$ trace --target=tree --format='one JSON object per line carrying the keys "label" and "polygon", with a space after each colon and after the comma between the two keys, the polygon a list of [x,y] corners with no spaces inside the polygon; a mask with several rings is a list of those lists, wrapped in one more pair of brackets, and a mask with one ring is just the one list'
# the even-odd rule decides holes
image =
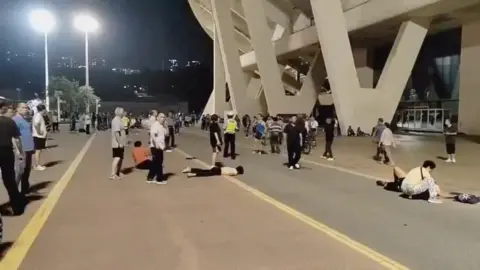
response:
{"label": "tree", "polygon": [[54,77],[50,80],[49,89],[51,104],[56,106],[59,97],[64,103],[63,107],[65,111],[69,113],[76,112],[82,112],[86,110],[87,104],[91,104],[95,102],[95,100],[99,99],[95,94],[93,88],[88,86],[79,86],[79,81],[69,81],[66,77]]}

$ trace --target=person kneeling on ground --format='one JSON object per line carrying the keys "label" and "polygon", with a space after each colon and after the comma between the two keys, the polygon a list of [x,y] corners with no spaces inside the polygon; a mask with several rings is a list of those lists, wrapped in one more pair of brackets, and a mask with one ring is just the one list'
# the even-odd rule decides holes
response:
{"label": "person kneeling on ground", "polygon": [[244,174],[244,168],[241,166],[239,166],[235,168],[229,167],[214,167],[210,169],[191,168],[189,167],[185,168],[182,172],[182,173],[187,174],[188,177],[199,177],[220,176],[218,175],[234,176]]}
{"label": "person kneeling on ground", "polygon": [[388,190],[401,192],[410,198],[415,199],[421,199],[426,200],[431,203],[442,203],[438,198],[440,193],[440,189],[431,175],[431,172],[436,168],[436,164],[430,160],[424,161],[422,166],[410,170],[407,174],[398,167],[394,167],[394,182],[377,181],[377,185],[382,186]]}
{"label": "person kneeling on ground", "polygon": [[132,151],[132,157],[135,164],[135,168],[142,170],[149,170],[152,164],[152,160],[150,158],[151,155],[149,150],[145,147],[142,147],[142,145],[141,141],[137,141],[134,143],[134,147]]}

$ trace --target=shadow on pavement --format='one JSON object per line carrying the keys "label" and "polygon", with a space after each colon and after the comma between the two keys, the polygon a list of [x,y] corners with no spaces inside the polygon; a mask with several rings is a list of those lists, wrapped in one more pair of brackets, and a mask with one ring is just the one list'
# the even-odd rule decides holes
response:
{"label": "shadow on pavement", "polygon": [[[12,209],[11,208],[10,202],[5,202],[7,203],[0,204],[0,214],[3,216],[9,217],[10,216],[17,216],[23,214],[23,210],[22,212],[17,214],[13,213]],[[32,202],[41,200],[45,198],[45,196],[41,195],[30,195],[26,196],[26,198],[27,200],[25,208]]]}
{"label": "shadow on pavement", "polygon": [[29,193],[35,193],[41,190],[47,188],[51,183],[52,185],[53,181],[44,181],[42,182],[41,182],[34,184],[30,186]]}
{"label": "shadow on pavement", "polygon": [[59,160],[55,161],[51,161],[44,164],[45,167],[49,168],[55,166],[64,162],[63,160]]}
{"label": "shadow on pavement", "polygon": [[437,159],[445,161],[449,158],[442,156],[436,156]]}
{"label": "shadow on pavement", "polygon": [[58,147],[58,143],[57,145],[50,145],[46,147],[46,149],[50,149]]}
{"label": "shadow on pavement", "polygon": [[2,260],[5,255],[6,254],[13,244],[13,242],[3,242],[5,243],[0,243],[0,260]]}
{"label": "shadow on pavement", "polygon": [[135,170],[135,167],[131,166],[133,167],[129,167],[121,169],[121,173],[124,173],[122,174],[127,175],[131,173]]}
{"label": "shadow on pavement", "polygon": [[165,173],[164,175],[164,179],[167,180],[172,177],[176,175],[175,173]]}

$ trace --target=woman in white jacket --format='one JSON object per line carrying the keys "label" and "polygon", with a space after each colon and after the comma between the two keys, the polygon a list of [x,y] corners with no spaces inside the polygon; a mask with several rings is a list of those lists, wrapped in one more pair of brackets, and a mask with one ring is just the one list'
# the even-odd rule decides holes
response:
{"label": "woman in white jacket", "polygon": [[164,152],[166,145],[165,139],[168,135],[168,130],[165,126],[166,116],[162,113],[158,115],[157,120],[152,123],[150,129],[150,148],[152,156],[152,165],[148,173],[147,178],[147,183],[166,184],[167,182],[164,178],[163,172]]}
{"label": "woman in white jacket", "polygon": [[384,153],[385,157],[384,158],[384,162],[390,165],[394,165],[394,160],[392,154],[392,148],[396,147],[395,139],[393,133],[390,128],[390,124],[389,123],[385,123],[385,128],[382,133],[379,142],[379,146],[383,148]]}

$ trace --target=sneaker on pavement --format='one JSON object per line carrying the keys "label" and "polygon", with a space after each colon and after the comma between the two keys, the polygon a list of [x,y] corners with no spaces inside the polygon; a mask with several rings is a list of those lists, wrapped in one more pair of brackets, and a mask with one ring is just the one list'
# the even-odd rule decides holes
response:
{"label": "sneaker on pavement", "polygon": [[116,175],[112,175],[108,178],[111,180],[119,180],[119,177]]}
{"label": "sneaker on pavement", "polygon": [[298,164],[296,164],[294,165],[296,169],[300,169],[300,165]]}
{"label": "sneaker on pavement", "polygon": [[167,181],[155,181],[155,184],[159,185],[163,185],[167,184]]}
{"label": "sneaker on pavement", "polygon": [[437,204],[441,204],[442,202],[442,201],[436,198],[431,198],[427,201],[430,203]]}
{"label": "sneaker on pavement", "polygon": [[330,161],[334,161],[335,159],[331,157],[326,160]]}
{"label": "sneaker on pavement", "polygon": [[43,171],[47,168],[45,166],[39,165],[37,166],[35,166],[34,169],[36,171]]}
{"label": "sneaker on pavement", "polygon": [[446,163],[452,163],[452,159],[448,158],[450,159],[445,160]]}
{"label": "sneaker on pavement", "polygon": [[294,168],[295,167],[291,166],[290,165],[289,170],[294,170]]}
{"label": "sneaker on pavement", "polygon": [[155,183],[155,181],[151,179],[147,179],[146,182],[146,183],[151,184],[151,183]]}

